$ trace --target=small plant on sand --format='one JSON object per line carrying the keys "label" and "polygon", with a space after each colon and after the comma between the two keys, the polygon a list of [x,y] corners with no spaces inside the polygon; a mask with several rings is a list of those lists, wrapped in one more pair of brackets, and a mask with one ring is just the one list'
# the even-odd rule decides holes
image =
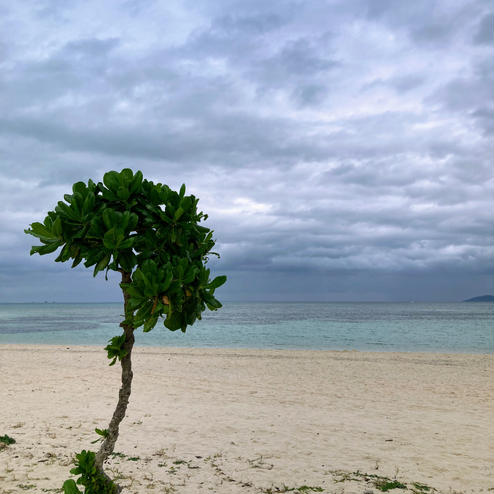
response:
{"label": "small plant on sand", "polygon": [[[358,471],[353,472],[335,471],[329,471],[333,474],[335,482],[358,481],[363,481],[372,483],[377,489],[383,492],[386,492],[393,489],[407,489],[407,485],[395,479],[390,479],[390,478],[374,474],[369,474]],[[411,490],[417,494],[424,494],[430,491],[436,490],[421,483],[414,483],[413,486],[417,488]]]}
{"label": "small plant on sand", "polygon": [[293,494],[303,494],[315,492],[324,492],[323,488],[319,486],[310,486],[304,485],[297,487],[290,487],[284,484],[280,487],[275,486],[264,490],[263,489],[263,493],[268,494],[274,494],[291,492]]}
{"label": "small plant on sand", "polygon": [[6,445],[10,445],[15,443],[17,441],[11,437],[5,434],[6,435],[0,436],[0,443]]}
{"label": "small plant on sand", "polygon": [[397,488],[402,489],[406,489],[407,488],[406,484],[403,484],[403,483],[396,480],[382,479],[381,479],[373,481],[376,488],[383,492],[386,492],[392,489],[396,489]]}
{"label": "small plant on sand", "polygon": [[[143,173],[125,169],[120,172],[112,171],[105,174],[102,182],[74,183],[71,194],[66,194],[53,211],[49,211],[43,223],[33,223],[25,232],[38,238],[42,245],[32,247],[31,254],[49,254],[62,247],[55,262],[73,261],[72,268],[83,262],[85,267],[93,267],[93,275],[111,270],[120,273],[124,304],[123,334],[113,337],[105,348],[111,365],[120,360],[122,372],[119,398],[108,428],[96,430],[102,442],[98,452],[83,451],[76,456],[76,467],[70,472],[80,476],[77,483],[84,486],[86,494],[118,493],[122,490],[104,473],[103,464],[112,453],[119,433],[119,426],[125,415],[131,392],[132,372],[131,355],[134,344],[134,331],[141,326],[144,332],[152,330],[160,319],[164,318],[164,326],[170,330],[184,330],[198,320],[205,309],[216,310],[222,305],[214,296],[214,291],[226,281],[225,275],[211,279],[206,264],[214,244],[211,230],[198,224],[208,216],[197,210],[198,199],[192,195],[186,197],[184,184],[177,193],[165,185],[143,179]],[[70,480],[63,485],[67,494],[80,493],[74,481]]]}
{"label": "small plant on sand", "polygon": [[423,494],[430,493],[436,491],[436,489],[432,487],[422,483],[417,482],[413,482],[412,484],[412,488],[411,489],[413,493],[418,494]]}

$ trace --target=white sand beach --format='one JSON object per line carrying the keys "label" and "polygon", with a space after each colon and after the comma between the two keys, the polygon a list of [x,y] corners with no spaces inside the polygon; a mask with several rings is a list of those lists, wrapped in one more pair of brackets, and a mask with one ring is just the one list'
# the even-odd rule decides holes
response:
{"label": "white sand beach", "polygon": [[[114,456],[106,470],[130,493],[221,493],[315,492],[317,487],[326,492],[349,493],[380,492],[375,485],[380,477],[399,480],[412,492],[430,492],[423,485],[445,492],[486,492],[494,487],[494,392],[492,355],[243,350],[211,349],[137,348],[134,355],[134,380],[132,396]],[[96,449],[94,427],[106,428],[116,402],[120,377],[119,366],[110,367],[102,348],[13,345],[1,345],[0,350],[0,436],[7,434],[17,442],[0,450],[0,494],[27,492],[58,492],[64,480],[68,478],[74,453],[84,449]]]}

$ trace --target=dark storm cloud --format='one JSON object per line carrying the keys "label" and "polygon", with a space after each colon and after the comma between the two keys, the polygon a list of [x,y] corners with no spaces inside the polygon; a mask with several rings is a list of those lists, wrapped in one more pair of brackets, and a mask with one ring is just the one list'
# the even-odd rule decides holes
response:
{"label": "dark storm cloud", "polygon": [[127,167],[142,169],[147,177],[178,187],[184,181],[208,214],[223,258],[211,264],[230,275],[229,297],[257,299],[458,299],[492,290],[492,170],[490,142],[493,132],[492,8],[486,1],[396,2],[390,0],[335,2],[240,2],[163,3],[132,0],[121,5],[86,2],[15,3],[3,8],[0,42],[0,190],[1,194],[0,297],[4,300],[34,300],[119,299],[118,290],[78,268],[74,272],[47,259],[27,256],[30,241],[21,230],[51,209],[75,180],[100,179],[106,170]]}

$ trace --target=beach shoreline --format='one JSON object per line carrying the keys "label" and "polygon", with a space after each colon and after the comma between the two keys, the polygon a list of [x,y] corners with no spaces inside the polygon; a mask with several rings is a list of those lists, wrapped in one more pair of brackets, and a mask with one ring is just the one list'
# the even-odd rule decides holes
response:
{"label": "beach shoreline", "polygon": [[[482,354],[305,350],[275,350],[139,346],[135,350],[133,392],[116,450],[123,455],[114,457],[108,467],[120,475],[129,492],[266,492],[277,487],[317,486],[328,492],[364,492],[378,477],[401,480],[412,490],[414,484],[431,486],[441,492],[478,492],[492,488],[494,476],[494,402],[492,354]],[[0,348],[0,436],[6,433],[17,441],[0,452],[0,493],[25,492],[25,485],[36,485],[36,492],[59,487],[68,476],[74,452],[94,448],[94,427],[105,428],[116,402],[120,376],[119,366],[109,367],[105,352],[98,346],[2,344]]]}

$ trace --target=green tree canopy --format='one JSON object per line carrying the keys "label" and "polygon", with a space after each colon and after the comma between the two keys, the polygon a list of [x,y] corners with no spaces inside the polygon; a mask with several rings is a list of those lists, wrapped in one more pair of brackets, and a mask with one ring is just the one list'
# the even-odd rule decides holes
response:
{"label": "green tree canopy", "polygon": [[187,326],[193,324],[207,306],[211,311],[220,308],[221,304],[214,296],[214,291],[226,281],[226,276],[220,276],[210,281],[210,270],[205,266],[214,244],[212,230],[198,224],[208,216],[197,210],[198,199],[192,195],[186,196],[184,184],[178,193],[163,184],[145,180],[141,172],[134,173],[128,168],[120,172],[110,171],[104,175],[103,182],[95,183],[90,179],[87,184],[79,181],[72,186],[72,194],[64,194],[65,201],[59,201],[54,210],[48,213],[43,223],[34,222],[26,232],[38,238],[43,245],[32,247],[31,254],[49,254],[62,246],[56,262],[72,261],[72,268],[83,262],[86,267],[94,267],[93,274],[107,270],[132,272],[132,280],[122,286],[130,297],[127,318],[132,317],[133,328],[143,326],[144,331],[152,330],[161,316],[165,317],[164,325],[169,329],[185,331]]}

